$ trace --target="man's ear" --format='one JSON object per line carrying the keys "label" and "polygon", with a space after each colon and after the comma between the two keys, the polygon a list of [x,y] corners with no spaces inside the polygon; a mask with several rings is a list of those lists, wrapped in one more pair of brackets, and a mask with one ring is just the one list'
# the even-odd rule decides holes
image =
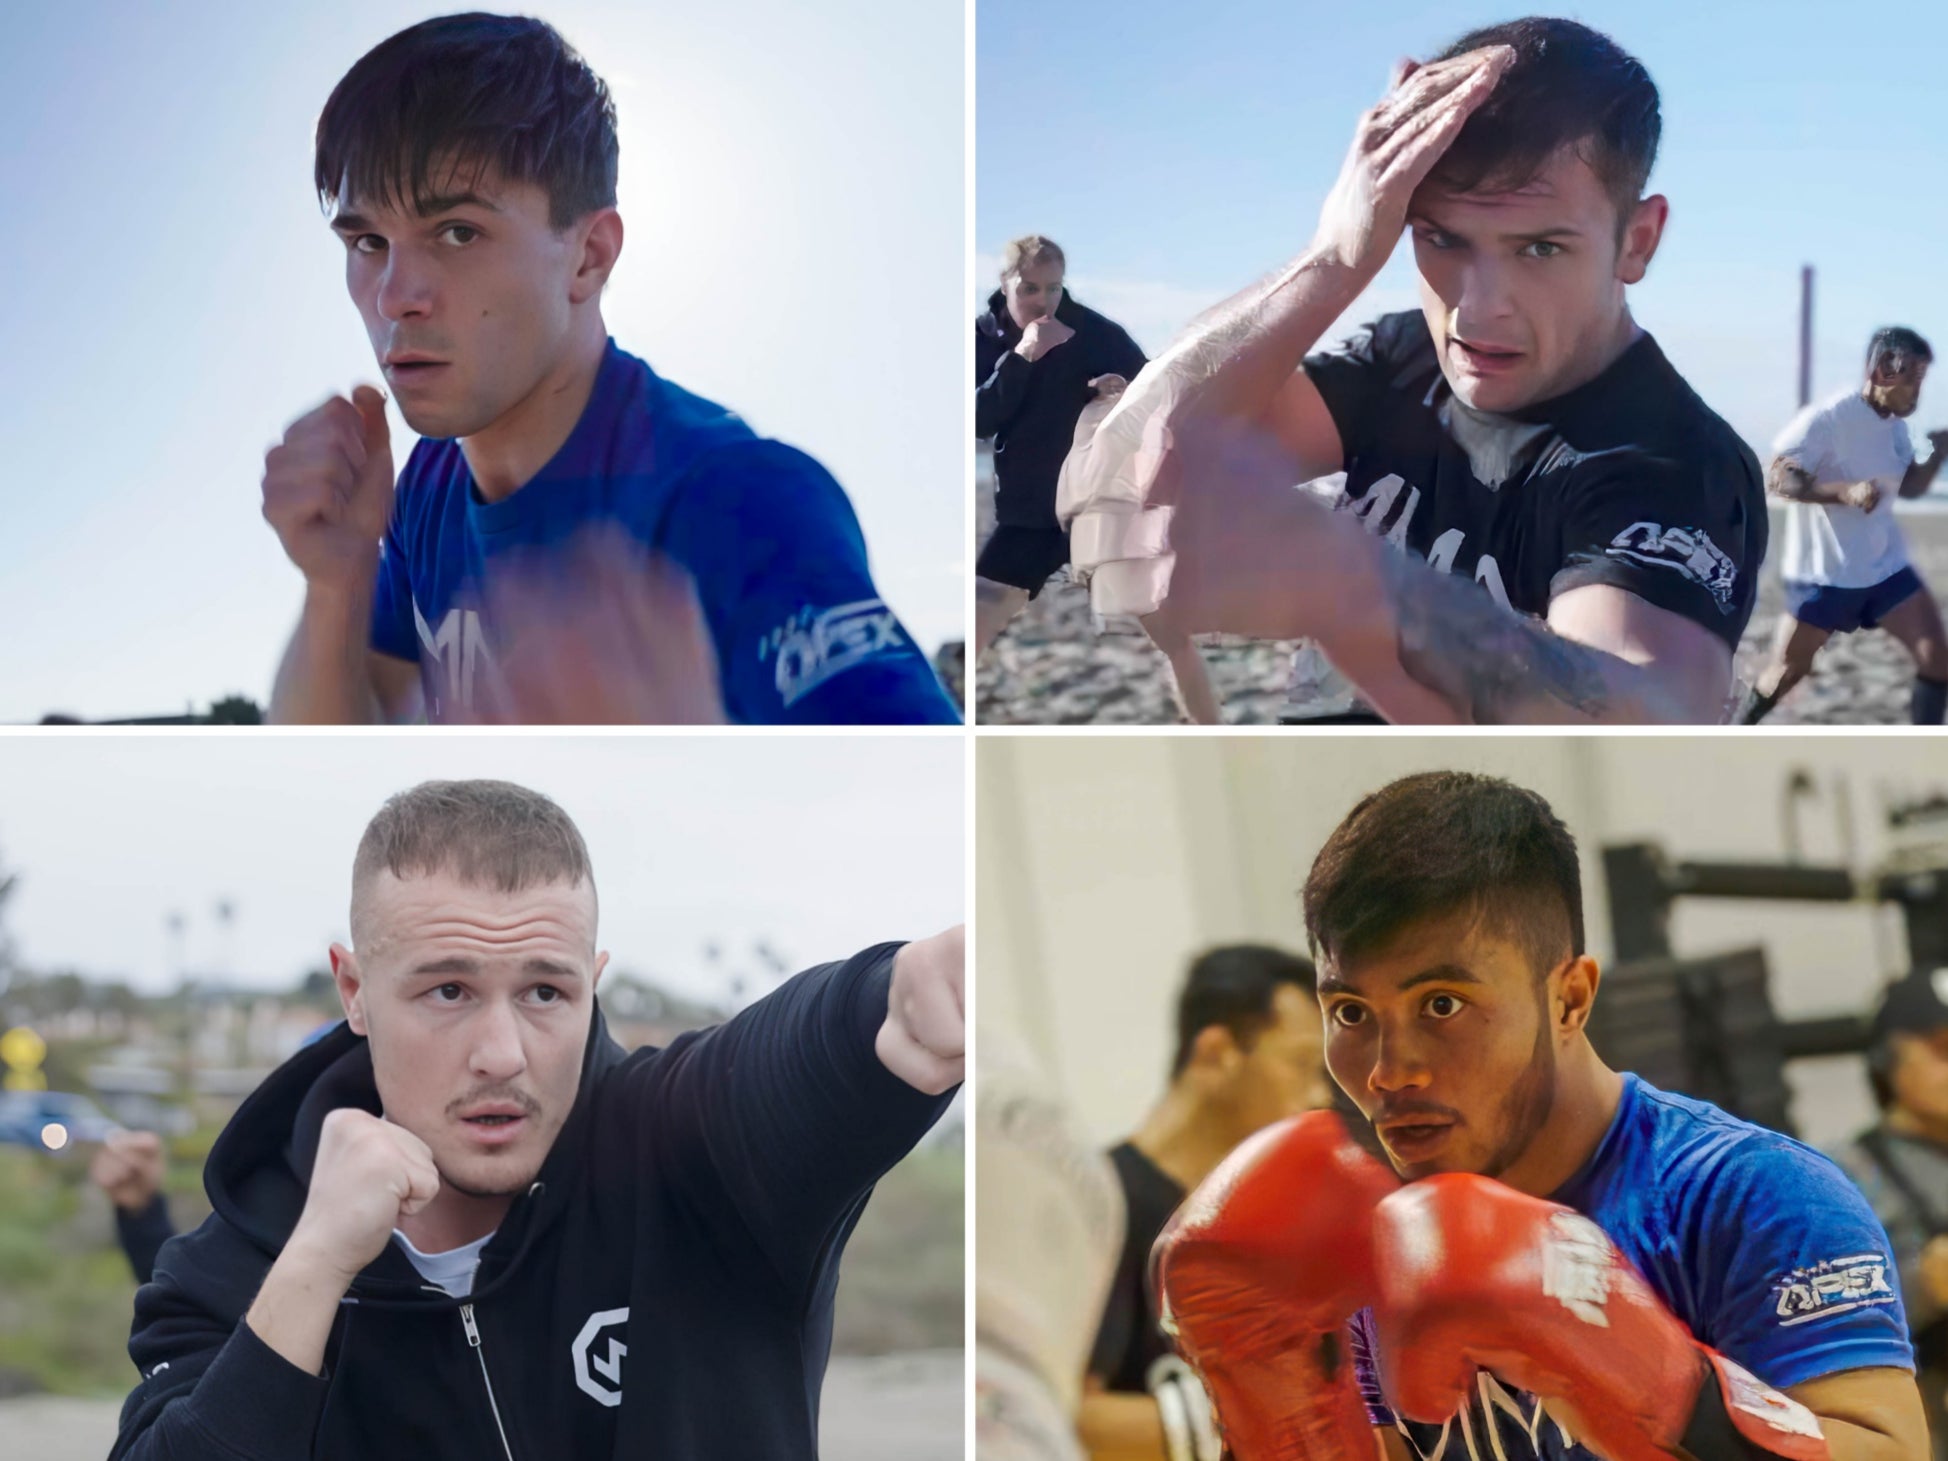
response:
{"label": "man's ear", "polygon": [[617,263],[624,241],[623,222],[615,208],[602,208],[576,226],[582,237],[580,255],[571,287],[570,302],[578,304],[600,294]]}
{"label": "man's ear", "polygon": [[368,1035],[363,997],[365,985],[364,978],[353,952],[341,944],[333,943],[330,948],[329,953],[334,980],[350,1029],[360,1036]]}
{"label": "man's ear", "polygon": [[591,979],[591,992],[598,985],[602,974],[609,962],[611,955],[605,951],[597,954]]}
{"label": "man's ear", "polygon": [[1618,277],[1626,286],[1641,282],[1659,245],[1669,214],[1668,199],[1659,193],[1643,199],[1634,206],[1624,226],[1617,268]]}
{"label": "man's ear", "polygon": [[1599,967],[1593,957],[1584,954],[1565,965],[1558,976],[1556,1021],[1559,1033],[1569,1035],[1584,1031],[1593,1009],[1601,976]]}

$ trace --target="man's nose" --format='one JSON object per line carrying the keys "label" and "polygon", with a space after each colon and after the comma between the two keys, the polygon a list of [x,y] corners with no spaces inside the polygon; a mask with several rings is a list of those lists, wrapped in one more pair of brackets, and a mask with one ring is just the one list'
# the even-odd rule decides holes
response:
{"label": "man's nose", "polygon": [[475,1022],[469,1068],[476,1075],[491,1079],[509,1079],[524,1071],[526,1063],[518,1017],[507,1001],[489,1001]]}
{"label": "man's nose", "polygon": [[386,266],[381,275],[375,305],[382,318],[393,321],[425,316],[431,312],[433,293],[432,269],[406,251],[395,247],[389,250]]}

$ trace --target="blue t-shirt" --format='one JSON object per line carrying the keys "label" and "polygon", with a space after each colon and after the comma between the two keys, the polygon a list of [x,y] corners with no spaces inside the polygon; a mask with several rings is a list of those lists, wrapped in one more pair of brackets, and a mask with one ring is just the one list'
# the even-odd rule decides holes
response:
{"label": "blue t-shirt", "polygon": [[714,645],[725,707],[741,723],[958,723],[959,717],[927,660],[880,598],[870,575],[863,538],[845,492],[819,462],[787,445],[760,437],[732,412],[669,383],[610,340],[587,405],[565,444],[531,480],[499,503],[481,500],[457,439],[421,439],[400,475],[377,583],[371,647],[419,665],[429,718],[443,721],[472,705],[480,677],[493,674],[499,631],[482,607],[483,572],[500,556],[558,547],[589,527],[617,526],[642,548],[675,561],[690,574]]}
{"label": "blue t-shirt", "polygon": [[[1581,1212],[1601,1227],[1695,1337],[1779,1390],[1842,1371],[1868,1367],[1915,1367],[1888,1237],[1863,1196],[1835,1164],[1810,1147],[1700,1101],[1665,1092],[1627,1073],[1618,1112],[1594,1155],[1550,1200]],[[1363,1309],[1352,1324],[1356,1373],[1374,1425],[1398,1428],[1425,1461],[1492,1455],[1553,1461],[1594,1461],[1595,1453],[1575,1443],[1532,1397],[1483,1372],[1468,1406],[1441,1426],[1399,1421],[1383,1402],[1373,1359],[1372,1311]]]}

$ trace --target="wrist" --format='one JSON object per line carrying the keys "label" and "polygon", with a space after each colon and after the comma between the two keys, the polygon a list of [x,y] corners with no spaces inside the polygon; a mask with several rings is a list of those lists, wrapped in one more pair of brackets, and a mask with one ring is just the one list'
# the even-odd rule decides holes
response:
{"label": "wrist", "polygon": [[1014,347],[1012,353],[1031,363],[1037,358],[1036,354],[1030,349],[1028,341],[1024,339]]}
{"label": "wrist", "polygon": [[349,1289],[359,1270],[357,1266],[347,1267],[300,1228],[291,1235],[273,1266],[273,1270],[294,1284],[312,1292],[331,1292],[335,1298]]}

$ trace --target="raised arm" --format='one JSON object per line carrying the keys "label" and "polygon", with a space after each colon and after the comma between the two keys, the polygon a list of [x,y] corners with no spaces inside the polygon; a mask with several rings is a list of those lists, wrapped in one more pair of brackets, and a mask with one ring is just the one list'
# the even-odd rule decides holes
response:
{"label": "raised arm", "polygon": [[1901,498],[1916,498],[1928,492],[1948,455],[1948,429],[1929,432],[1930,454],[1925,461],[1917,459],[1908,466],[1898,490]]}

